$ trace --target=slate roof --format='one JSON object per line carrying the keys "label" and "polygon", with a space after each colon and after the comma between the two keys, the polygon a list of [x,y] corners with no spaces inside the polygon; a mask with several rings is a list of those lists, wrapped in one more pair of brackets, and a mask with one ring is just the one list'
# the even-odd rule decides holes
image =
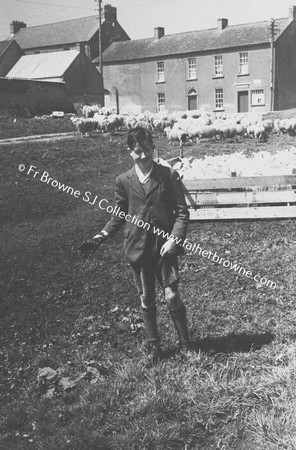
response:
{"label": "slate roof", "polygon": [[99,28],[99,16],[90,16],[86,17],[48,24],[30,27],[26,28],[22,28],[15,34],[14,38],[22,49],[37,48],[57,45],[70,44],[82,42],[88,42]]}
{"label": "slate roof", "polygon": [[26,55],[22,56],[6,76],[6,78],[15,78],[36,79],[40,80],[45,79],[57,79],[62,78],[62,76],[79,54],[79,52],[75,50],[68,51],[63,51]]}
{"label": "slate roof", "polygon": [[[169,35],[166,35],[159,39],[152,38],[119,42],[113,43],[104,51],[103,58],[105,63],[167,56],[180,54],[214,50],[219,50],[236,47],[260,44],[267,44],[269,41],[269,30],[267,29],[268,21],[228,26],[222,30],[216,28]],[[277,30],[276,39],[291,21],[291,18],[276,19]],[[96,62],[97,58],[93,61]]]}
{"label": "slate roof", "polygon": [[13,42],[11,41],[0,41],[0,56],[2,56],[6,50],[10,45]]}

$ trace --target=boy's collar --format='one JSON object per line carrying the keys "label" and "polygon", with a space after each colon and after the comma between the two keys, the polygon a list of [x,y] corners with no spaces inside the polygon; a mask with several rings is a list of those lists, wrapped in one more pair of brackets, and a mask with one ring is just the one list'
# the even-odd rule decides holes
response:
{"label": "boy's collar", "polygon": [[146,199],[148,195],[149,197],[150,192],[156,188],[159,184],[160,180],[157,175],[158,171],[158,167],[159,165],[153,161],[152,171],[150,177],[149,191],[145,193],[145,192],[142,186],[136,173],[135,164],[132,168],[128,173],[129,184],[133,191],[137,193],[141,198]]}
{"label": "boy's collar", "polygon": [[152,164],[150,169],[145,175],[141,169],[141,167],[137,164],[134,165],[135,169],[135,171],[141,183],[145,183],[149,179],[152,172],[154,165],[152,160]]}

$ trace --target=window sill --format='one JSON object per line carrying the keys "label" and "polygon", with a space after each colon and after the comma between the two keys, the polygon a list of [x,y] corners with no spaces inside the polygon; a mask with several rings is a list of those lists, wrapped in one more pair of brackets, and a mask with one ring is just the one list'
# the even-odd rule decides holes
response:
{"label": "window sill", "polygon": [[224,78],[224,75],[214,75],[213,74],[212,79],[215,79]]}
{"label": "window sill", "polygon": [[251,104],[251,107],[256,107],[265,106],[265,103],[260,103],[262,104]]}
{"label": "window sill", "polygon": [[251,74],[249,73],[239,73],[238,72],[237,77],[249,76]]}
{"label": "window sill", "polygon": [[216,108],[212,111],[217,112],[225,111],[225,108],[223,107],[219,108]]}
{"label": "window sill", "polygon": [[167,82],[165,81],[157,81],[154,83],[159,84],[164,84]]}
{"label": "window sill", "polygon": [[196,77],[192,78],[186,78],[186,81],[190,82],[191,81],[196,81],[199,79]]}

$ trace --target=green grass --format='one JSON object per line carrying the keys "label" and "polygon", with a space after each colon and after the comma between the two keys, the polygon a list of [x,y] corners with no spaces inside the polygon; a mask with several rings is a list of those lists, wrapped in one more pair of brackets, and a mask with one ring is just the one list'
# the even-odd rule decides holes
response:
{"label": "green grass", "polygon": [[[160,291],[157,291],[158,320],[166,357],[157,367],[145,369],[144,330],[133,333],[129,322],[138,317],[139,302],[130,269],[123,259],[121,232],[90,261],[82,261],[77,249],[82,241],[101,229],[109,216],[97,207],[47,185],[18,169],[19,164],[34,165],[41,172],[46,171],[55,179],[83,192],[87,191],[112,201],[115,176],[131,166],[122,135],[75,139],[48,143],[31,143],[1,147],[1,291],[0,318],[1,322],[0,349],[0,449],[88,450],[107,449],[160,450],[167,449],[272,450],[296,448],[295,411],[296,406],[295,385],[295,266],[295,220],[195,223],[190,225],[188,239],[208,249],[276,282],[277,289],[259,286],[251,280],[197,255],[187,254],[180,259],[181,284],[180,291],[187,308],[190,331],[196,351],[188,358],[175,354],[176,335]],[[248,139],[241,144],[232,142],[212,143],[204,142],[197,146],[186,147],[185,156],[224,153],[242,150],[248,154],[259,150],[287,148],[293,144],[293,137],[271,137],[267,146]],[[162,137],[155,140],[163,158],[178,155],[178,148],[170,148]],[[48,367],[58,372],[54,381],[38,381],[38,370]],[[73,387],[63,391],[61,382],[73,380]]]}

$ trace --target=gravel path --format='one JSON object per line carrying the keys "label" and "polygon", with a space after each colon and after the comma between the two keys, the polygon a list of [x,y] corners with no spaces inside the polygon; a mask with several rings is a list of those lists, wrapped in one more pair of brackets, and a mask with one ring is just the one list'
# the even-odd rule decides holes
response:
{"label": "gravel path", "polygon": [[49,134],[39,135],[34,135],[22,137],[3,139],[0,140],[0,145],[5,145],[21,143],[19,144],[32,141],[37,142],[41,141],[44,142],[48,142],[54,140],[58,140],[71,138],[75,137],[76,133],[74,132],[68,132],[64,133]]}

